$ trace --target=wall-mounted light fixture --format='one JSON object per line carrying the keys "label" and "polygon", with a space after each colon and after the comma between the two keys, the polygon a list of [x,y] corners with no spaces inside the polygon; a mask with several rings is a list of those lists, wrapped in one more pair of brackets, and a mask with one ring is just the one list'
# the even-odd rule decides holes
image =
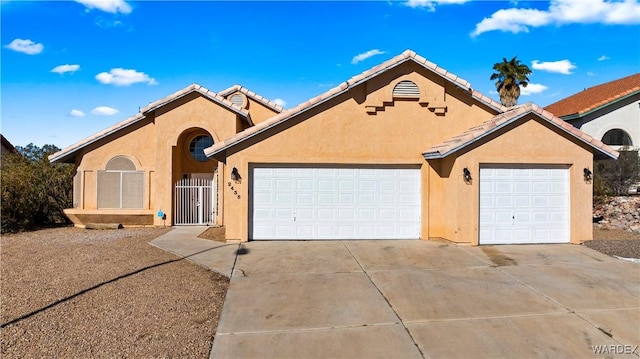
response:
{"label": "wall-mounted light fixture", "polygon": [[472,178],[471,174],[468,168],[465,167],[463,170],[463,177],[465,182],[471,182]]}
{"label": "wall-mounted light fixture", "polygon": [[583,171],[584,176],[584,180],[587,182],[590,182],[592,179],[592,171],[588,168],[584,168]]}
{"label": "wall-mounted light fixture", "polygon": [[231,179],[236,182],[238,182],[242,179],[236,167],[234,167],[231,172]]}

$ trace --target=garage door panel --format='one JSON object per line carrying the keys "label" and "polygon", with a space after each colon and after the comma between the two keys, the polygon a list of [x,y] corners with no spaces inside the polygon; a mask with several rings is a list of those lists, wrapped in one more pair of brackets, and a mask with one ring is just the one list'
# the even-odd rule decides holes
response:
{"label": "garage door panel", "polygon": [[289,205],[293,204],[293,197],[292,193],[276,193],[275,198],[275,204],[278,205],[284,204]]}
{"label": "garage door panel", "polygon": [[296,181],[296,189],[299,190],[310,190],[314,188],[314,183],[313,179],[307,178],[301,178]]}
{"label": "garage door panel", "polygon": [[480,228],[479,232],[481,244],[534,243],[563,243],[569,241],[569,184],[568,166],[538,166],[516,165],[511,168],[507,166],[481,166],[480,173]]}
{"label": "garage door panel", "polygon": [[333,193],[318,193],[317,196],[317,203],[321,205],[333,205],[337,202],[336,197]]}
{"label": "garage door panel", "polygon": [[335,212],[336,210],[333,208],[318,208],[317,211],[317,219],[321,221],[334,220],[336,219]]}
{"label": "garage door panel", "polygon": [[512,201],[513,201],[513,197],[509,195],[495,195],[493,200],[494,202],[494,206],[497,207],[509,207],[509,208],[513,206]]}
{"label": "garage door panel", "polygon": [[358,215],[357,219],[360,221],[374,221],[375,219],[375,212],[374,208],[363,208],[358,210]]}
{"label": "garage door panel", "polygon": [[326,179],[319,179],[317,180],[318,190],[323,191],[334,191],[336,183],[334,181]]}
{"label": "garage door panel", "polygon": [[[421,201],[420,196],[420,169],[362,168],[288,168],[284,171],[259,167],[253,170],[254,184],[252,191],[252,239],[334,239],[419,238]],[[283,209],[278,217],[273,211],[269,212],[269,208]]]}

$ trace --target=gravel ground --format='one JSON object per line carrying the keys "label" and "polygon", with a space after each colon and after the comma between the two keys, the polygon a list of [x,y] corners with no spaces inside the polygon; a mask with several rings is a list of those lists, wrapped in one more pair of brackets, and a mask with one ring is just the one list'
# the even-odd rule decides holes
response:
{"label": "gravel ground", "polygon": [[616,230],[609,230],[599,229],[594,224],[593,236],[595,240],[583,242],[583,245],[600,252],[611,256],[615,256],[627,258],[640,258],[640,235],[627,231],[618,229]]}
{"label": "gravel ground", "polygon": [[[171,229],[148,228],[94,231],[68,227],[1,236],[0,241],[0,322],[0,355],[4,358],[47,357],[146,357],[208,357],[229,282],[228,278],[206,270],[149,245],[149,241]],[[594,229],[594,240],[583,244],[606,254],[640,259],[640,236],[624,231]],[[213,240],[223,240],[225,227],[208,229],[201,237]]]}
{"label": "gravel ground", "polygon": [[92,231],[68,227],[1,236],[0,241],[0,299],[1,305],[0,354],[3,358],[54,357],[82,358],[91,357],[181,357],[208,358],[229,281],[226,277],[217,274],[149,245],[149,241],[169,230],[150,228]]}
{"label": "gravel ground", "polygon": [[205,239],[222,242],[226,242],[225,235],[225,229],[224,225],[219,227],[211,227],[206,230],[197,237],[204,239]]}

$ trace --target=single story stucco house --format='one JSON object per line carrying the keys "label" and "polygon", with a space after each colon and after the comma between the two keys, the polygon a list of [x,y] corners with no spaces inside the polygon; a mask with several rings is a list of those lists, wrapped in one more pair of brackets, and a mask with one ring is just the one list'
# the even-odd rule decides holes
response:
{"label": "single story stucco house", "polygon": [[239,86],[215,94],[195,84],[142,109],[139,114],[50,156],[52,162],[75,163],[78,169],[74,185],[74,207],[65,212],[79,227],[89,222],[118,222],[126,225],[207,224],[225,225],[227,240],[382,239],[444,239],[458,243],[483,244],[522,243],[579,243],[592,238],[592,196],[591,167],[594,156],[616,159],[618,152],[534,104],[507,108],[471,88],[469,83],[409,50],[350,79],[319,96],[287,110]]}

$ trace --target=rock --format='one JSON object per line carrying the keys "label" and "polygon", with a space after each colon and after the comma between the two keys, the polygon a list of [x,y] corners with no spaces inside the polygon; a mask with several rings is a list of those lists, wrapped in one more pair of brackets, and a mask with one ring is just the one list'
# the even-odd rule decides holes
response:
{"label": "rock", "polygon": [[[597,223],[599,228],[617,228],[636,233],[640,232],[640,196],[629,196],[625,197],[609,197],[599,204],[594,206],[593,212],[594,222]],[[596,219],[602,219],[597,222]]]}

